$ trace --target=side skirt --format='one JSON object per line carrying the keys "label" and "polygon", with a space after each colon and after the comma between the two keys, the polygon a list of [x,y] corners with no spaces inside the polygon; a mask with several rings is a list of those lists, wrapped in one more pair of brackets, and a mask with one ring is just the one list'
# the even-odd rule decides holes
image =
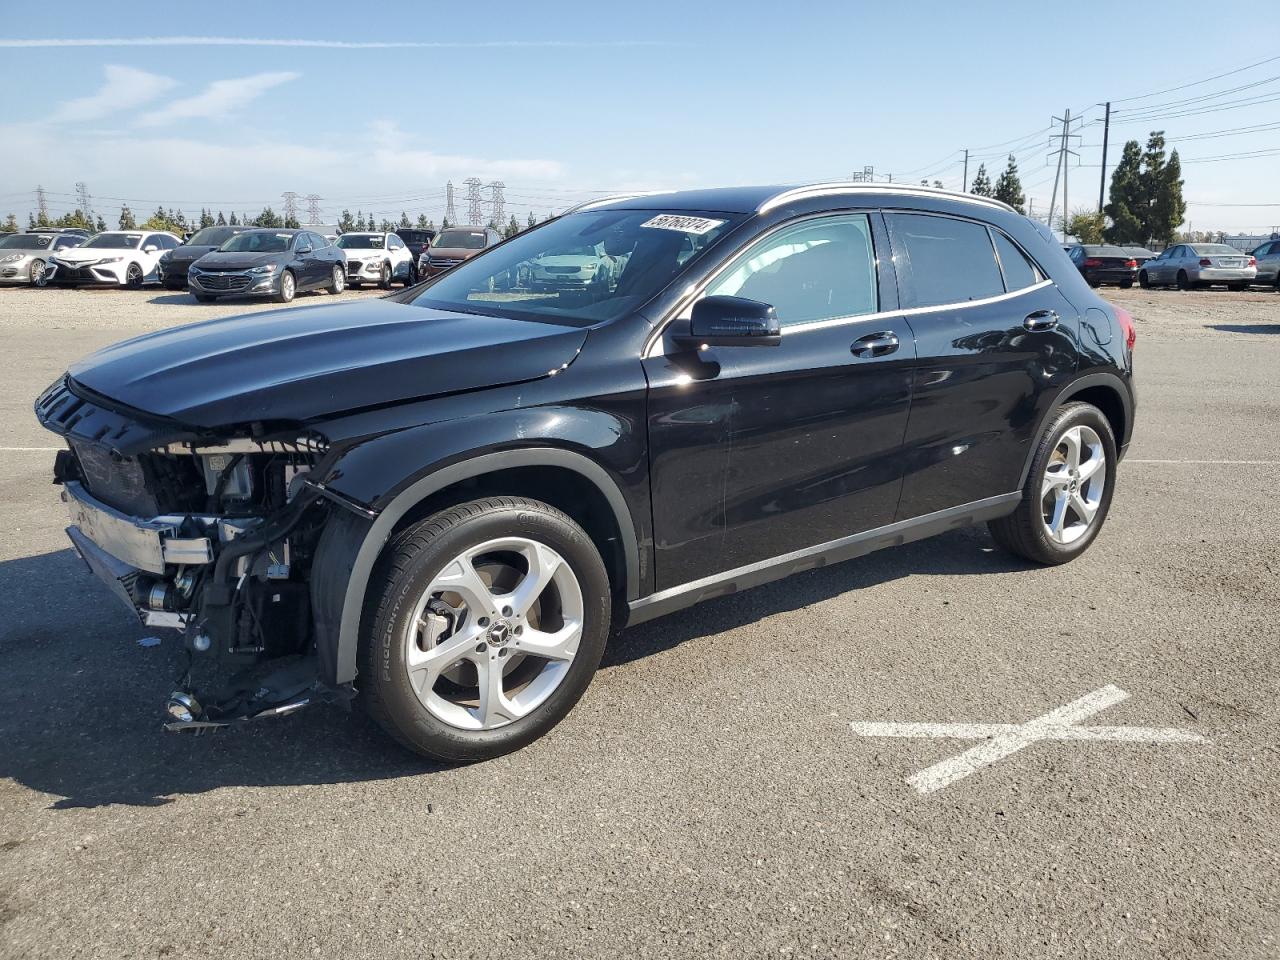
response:
{"label": "side skirt", "polygon": [[641,623],[716,597],[728,595],[783,578],[795,573],[849,560],[881,549],[931,537],[941,533],[988,521],[1011,513],[1022,498],[1021,492],[1012,492],[961,505],[888,525],[716,574],[658,592],[629,603],[628,626]]}

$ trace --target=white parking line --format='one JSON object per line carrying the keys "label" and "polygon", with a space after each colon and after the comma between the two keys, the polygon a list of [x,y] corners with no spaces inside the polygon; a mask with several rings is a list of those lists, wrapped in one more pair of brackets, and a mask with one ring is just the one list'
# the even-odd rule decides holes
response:
{"label": "white parking line", "polygon": [[1041,740],[1150,742],[1155,743],[1203,743],[1207,740],[1198,734],[1174,728],[1075,726],[1081,721],[1126,699],[1130,695],[1114,685],[1107,685],[1049,713],[1021,724],[853,722],[850,726],[855,735],[872,737],[944,739],[980,739],[986,742],[919,772],[906,780],[921,794],[937,791]]}
{"label": "white parking line", "polygon": [[31,447],[9,446],[0,446],[0,452],[56,452],[65,448],[59,447]]}
{"label": "white parking line", "polygon": [[1166,465],[1175,464],[1200,465],[1280,465],[1280,460],[1206,460],[1184,459],[1143,459],[1127,458],[1122,463],[1127,464],[1162,464]]}

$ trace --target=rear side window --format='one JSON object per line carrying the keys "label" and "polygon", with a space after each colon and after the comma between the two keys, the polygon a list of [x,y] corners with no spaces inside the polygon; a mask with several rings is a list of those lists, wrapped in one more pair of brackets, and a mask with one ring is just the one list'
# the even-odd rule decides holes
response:
{"label": "rear side window", "polygon": [[707,294],[737,296],[773,305],[782,326],[868,314],[877,311],[876,271],[870,228],[866,214],[825,217],[785,228],[754,244],[730,264],[722,275],[707,288]]}
{"label": "rear side window", "polygon": [[1022,251],[1003,233],[993,230],[992,235],[994,239],[1007,290],[1012,291],[1020,290],[1033,285],[1041,280],[1039,272]]}
{"label": "rear side window", "polygon": [[921,214],[894,213],[885,215],[890,226],[904,307],[923,307],[981,299],[1001,295],[1006,291],[987,227],[981,224],[945,217]]}

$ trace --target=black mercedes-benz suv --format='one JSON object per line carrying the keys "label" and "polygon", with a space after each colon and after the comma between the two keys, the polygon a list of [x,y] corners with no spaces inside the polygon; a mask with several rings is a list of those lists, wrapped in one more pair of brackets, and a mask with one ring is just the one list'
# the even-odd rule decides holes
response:
{"label": "black mercedes-benz suv", "polygon": [[[36,401],[39,420],[68,441],[54,467],[71,515],[70,539],[91,570],[146,623],[177,628],[208,684],[184,684],[169,697],[170,728],[197,729],[290,712],[310,702],[359,700],[391,735],[423,755],[457,761],[496,756],[548,732],[581,697],[617,629],[794,573],[971,524],[987,523],[997,543],[1034,563],[1059,564],[1081,555],[1102,528],[1134,421],[1132,318],[1097,297],[1044,228],[994,200],[906,186],[825,184],[794,188],[725,189],[596,200],[503,243],[432,280],[373,301],[245,315],[155,333],[106,348],[74,365]],[[551,292],[520,287],[531,263],[587,247],[609,266],[604,282]]]}

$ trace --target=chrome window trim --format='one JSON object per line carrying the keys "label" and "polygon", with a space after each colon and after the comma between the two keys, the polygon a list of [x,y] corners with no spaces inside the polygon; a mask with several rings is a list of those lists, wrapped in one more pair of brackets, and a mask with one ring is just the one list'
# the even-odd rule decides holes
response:
{"label": "chrome window trim", "polygon": [[837,181],[788,189],[761,203],[756,210],[756,214],[764,214],[783,204],[798,200],[827,196],[864,193],[930,197],[938,197],[990,207],[1016,213],[1013,207],[995,199],[933,188],[888,184],[872,184]]}

